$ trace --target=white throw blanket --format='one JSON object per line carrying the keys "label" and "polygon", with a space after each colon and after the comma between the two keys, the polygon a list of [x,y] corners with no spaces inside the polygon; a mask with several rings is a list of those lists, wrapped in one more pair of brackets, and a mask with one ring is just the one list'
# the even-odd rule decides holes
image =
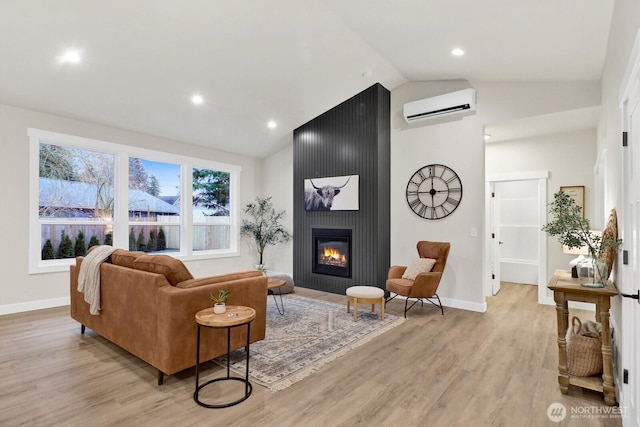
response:
{"label": "white throw blanket", "polygon": [[79,273],[78,282],[78,291],[84,294],[84,301],[90,304],[90,313],[93,315],[99,315],[100,305],[100,269],[101,265],[116,249],[108,245],[103,245],[96,247],[89,252],[82,262]]}

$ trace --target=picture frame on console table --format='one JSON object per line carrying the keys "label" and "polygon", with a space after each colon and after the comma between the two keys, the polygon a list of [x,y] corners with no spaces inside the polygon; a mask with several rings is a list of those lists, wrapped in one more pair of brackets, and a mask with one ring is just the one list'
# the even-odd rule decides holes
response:
{"label": "picture frame on console table", "polygon": [[561,186],[560,190],[568,195],[575,201],[576,205],[581,208],[582,218],[585,218],[585,186]]}
{"label": "picture frame on console table", "polygon": [[306,211],[341,211],[339,210],[355,211],[359,210],[359,175],[350,175],[346,176],[340,176],[316,178],[309,178],[304,180],[304,202]]}

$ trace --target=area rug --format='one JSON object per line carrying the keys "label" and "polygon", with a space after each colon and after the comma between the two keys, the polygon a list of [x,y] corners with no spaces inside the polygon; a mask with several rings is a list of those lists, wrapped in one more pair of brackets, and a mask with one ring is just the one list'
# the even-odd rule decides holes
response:
{"label": "area rug", "polygon": [[[379,305],[376,305],[376,313],[371,313],[371,305],[359,305],[358,321],[354,322],[352,313],[346,313],[346,304],[338,304],[286,293],[283,297],[285,313],[281,316],[277,310],[272,297],[268,298],[266,335],[266,339],[250,345],[250,381],[264,386],[273,392],[284,389],[310,375],[328,363],[396,326],[403,322],[404,318],[385,313],[385,320],[380,320]],[[246,368],[245,353],[243,349],[231,353],[231,369],[239,375],[243,376]],[[226,356],[215,359],[215,363],[226,367]]]}

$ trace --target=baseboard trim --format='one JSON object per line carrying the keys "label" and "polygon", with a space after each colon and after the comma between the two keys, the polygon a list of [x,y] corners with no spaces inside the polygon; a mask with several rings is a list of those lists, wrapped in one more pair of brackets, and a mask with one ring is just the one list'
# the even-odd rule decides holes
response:
{"label": "baseboard trim", "polygon": [[[454,299],[444,298],[441,297],[440,299],[444,307],[451,308],[461,309],[469,311],[479,312],[483,313],[487,311],[487,306],[486,302],[482,304],[466,301]],[[407,299],[403,296],[399,296],[398,294],[398,299]]]}
{"label": "baseboard trim", "polygon": [[62,297],[58,298],[43,300],[33,301],[22,303],[4,305],[0,306],[0,315],[5,315],[44,309],[70,305],[70,297]]}
{"label": "baseboard trim", "polygon": [[460,309],[477,312],[483,313],[487,311],[487,306],[486,302],[482,303],[475,303],[467,301],[454,299],[445,298],[441,298],[442,303],[446,307]]}

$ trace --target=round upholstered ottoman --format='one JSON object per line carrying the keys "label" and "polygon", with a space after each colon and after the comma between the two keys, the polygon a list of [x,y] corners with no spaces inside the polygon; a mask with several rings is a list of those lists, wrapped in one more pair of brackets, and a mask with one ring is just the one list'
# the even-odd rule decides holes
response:
{"label": "round upholstered ottoman", "polygon": [[358,306],[359,303],[364,304],[371,304],[372,308],[372,312],[375,312],[375,304],[381,304],[381,319],[384,320],[384,291],[378,287],[368,286],[353,286],[346,289],[347,303],[347,312],[350,313],[350,304],[353,303],[354,310],[353,319],[355,321],[357,320]]}
{"label": "round upholstered ottoman", "polygon": [[293,279],[289,274],[273,272],[266,271],[266,276],[283,280],[285,283],[284,287],[279,288],[280,294],[284,294],[293,292],[295,287]]}

